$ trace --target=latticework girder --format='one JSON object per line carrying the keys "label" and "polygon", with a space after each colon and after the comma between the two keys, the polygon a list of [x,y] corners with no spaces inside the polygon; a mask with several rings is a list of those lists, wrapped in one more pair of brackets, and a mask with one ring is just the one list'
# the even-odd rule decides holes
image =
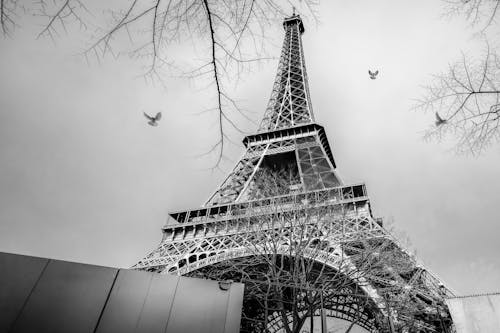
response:
{"label": "latticework girder", "polygon": [[[320,233],[322,250],[318,250],[315,243],[303,250],[301,255],[336,270],[356,273],[351,277],[382,314],[385,307],[382,296],[389,297],[391,302],[410,302],[430,315],[436,314],[433,305],[442,302],[443,292],[438,281],[418,265],[372,216],[368,198],[363,184],[282,196],[223,206],[219,206],[186,212],[172,213],[172,217],[182,222],[165,226],[163,242],[150,254],[138,263],[134,268],[165,273],[186,275],[220,263],[256,255],[256,253],[265,253],[265,244],[260,247],[256,244],[280,243],[273,251],[281,255],[290,254],[290,238],[297,226],[287,218],[281,220],[277,217],[288,213],[297,216],[309,216],[306,227],[307,239],[314,240],[313,235]],[[339,318],[357,320],[361,326],[374,330],[383,326],[379,322],[376,326],[374,319],[381,316],[373,313],[363,315],[371,317],[369,323],[361,324],[361,319],[352,317],[345,304],[339,309],[332,305],[329,314],[337,313]],[[320,209],[322,217],[314,216]],[[278,220],[272,224],[261,222]]]}
{"label": "latticework girder", "polygon": [[294,16],[284,21],[285,32],[285,36],[279,63],[278,70],[268,106],[258,131],[263,132],[314,122],[314,118],[309,93],[308,83],[301,37],[304,30],[301,20],[298,16]]}
{"label": "latticework girder", "polygon": [[252,186],[256,179],[257,171],[265,166],[276,156],[286,156],[287,162],[295,168],[299,177],[295,183],[290,185],[294,191],[302,192],[330,188],[342,184],[335,170],[335,164],[323,128],[317,124],[312,124],[279,131],[269,132],[264,134],[246,137],[244,142],[247,146],[247,150],[233,170],[203,206],[209,206],[246,201],[252,196]]}
{"label": "latticework girder", "polygon": [[[373,317],[373,313],[369,309],[370,305],[367,301],[366,296],[353,293],[353,290],[345,290],[344,293],[340,293],[337,295],[331,295],[325,298],[328,301],[324,303],[323,311],[326,317],[342,319],[353,322],[369,331],[378,332],[376,321],[377,319]],[[267,326],[267,332],[271,333],[284,331],[283,322],[283,318],[275,311],[268,317]],[[312,313],[313,317],[321,316],[321,309],[315,309]],[[288,322],[292,322],[293,318],[292,312],[287,312]],[[307,311],[301,311],[300,315],[311,315],[311,313]]]}
{"label": "latticework girder", "polygon": [[[259,331],[280,332],[287,321],[286,316],[318,315],[318,305],[312,301],[306,308],[306,296],[312,290],[321,290],[323,308],[327,316],[349,320],[372,332],[385,332],[389,321],[403,332],[438,332],[451,323],[444,300],[451,292],[382,227],[382,220],[374,218],[365,184],[344,185],[337,174],[335,162],[324,129],[315,123],[310,99],[301,38],[304,28],[299,16],[294,16],[285,20],[285,38],[271,97],[263,119],[256,134],[247,136],[243,141],[247,150],[227,177],[201,208],[171,213],[169,221],[163,229],[163,238],[159,246],[135,265],[135,269],[182,275],[198,275],[219,279],[238,279],[246,283],[243,317],[246,331]],[[305,270],[290,280],[291,273],[269,277],[265,270],[274,265],[278,257],[283,273],[294,268],[293,260],[300,258],[302,265],[309,267],[312,271]],[[296,297],[276,300],[276,294],[269,295],[270,288],[277,285],[287,293],[292,293]],[[257,283],[268,284],[267,292]]]}

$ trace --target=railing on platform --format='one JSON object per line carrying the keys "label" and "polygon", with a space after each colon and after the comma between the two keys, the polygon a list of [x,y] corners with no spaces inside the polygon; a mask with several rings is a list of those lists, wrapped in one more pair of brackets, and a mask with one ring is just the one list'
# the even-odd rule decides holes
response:
{"label": "railing on platform", "polygon": [[206,207],[186,211],[174,212],[169,214],[171,220],[165,227],[173,226],[171,224],[194,224],[220,220],[231,219],[242,217],[254,214],[259,214],[275,212],[279,209],[284,210],[300,207],[304,208],[354,203],[361,201],[368,201],[365,183],[351,185],[319,190],[302,193],[296,193],[236,203]]}

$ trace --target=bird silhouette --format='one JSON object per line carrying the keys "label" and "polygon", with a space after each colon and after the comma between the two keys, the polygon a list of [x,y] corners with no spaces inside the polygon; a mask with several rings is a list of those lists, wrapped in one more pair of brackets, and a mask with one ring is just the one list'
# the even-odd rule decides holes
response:
{"label": "bird silhouette", "polygon": [[158,121],[160,120],[162,115],[161,112],[158,112],[155,117],[152,117],[144,112],[143,111],[144,116],[149,120],[148,123],[149,125],[154,126],[158,126]]}
{"label": "bird silhouette", "polygon": [[370,74],[370,79],[374,80],[374,78],[375,80],[377,76],[379,72],[377,69],[375,72],[371,72],[371,70],[368,70],[369,76]]}
{"label": "bird silhouette", "polygon": [[438,126],[445,124],[448,121],[440,117],[440,116],[437,111],[435,114],[436,118],[435,125]]}

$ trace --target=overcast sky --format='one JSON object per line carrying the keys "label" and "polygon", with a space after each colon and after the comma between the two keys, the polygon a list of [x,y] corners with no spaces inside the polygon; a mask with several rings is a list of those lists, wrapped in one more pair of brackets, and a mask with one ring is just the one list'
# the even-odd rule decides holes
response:
{"label": "overcast sky", "polygon": [[[207,170],[213,160],[199,155],[207,151],[214,134],[214,114],[195,115],[214,101],[210,89],[201,89],[195,82],[172,78],[167,80],[167,88],[140,79],[141,63],[124,58],[104,60],[100,65],[87,63],[72,56],[82,48],[77,39],[63,35],[56,43],[34,37],[35,28],[17,29],[12,39],[0,38],[0,251],[17,253],[118,267],[129,267],[158,245],[168,212],[202,205],[244,151],[242,145],[229,149],[223,173]],[[320,25],[307,24],[303,39],[313,107],[317,122],[325,127],[340,174],[346,183],[365,181],[375,214],[394,221],[394,226],[409,237],[412,249],[425,264],[459,294],[497,291],[500,278],[499,252],[500,148],[497,144],[479,157],[459,156],[450,151],[452,142],[424,142],[423,131],[434,123],[434,115],[410,111],[412,100],[423,93],[420,86],[429,83],[432,75],[446,70],[448,64],[459,59],[461,50],[474,54],[482,45],[471,37],[471,30],[462,19],[443,19],[441,2],[434,0],[413,1],[409,0],[352,1],[324,1],[319,8]],[[260,121],[269,98],[277,65],[277,59],[259,65],[244,76],[237,86],[236,95],[255,121]],[[158,128],[147,126],[142,111],[163,111],[163,118]],[[269,33],[281,44],[283,30],[278,22],[275,32]],[[367,69],[381,70],[377,80],[369,80]],[[243,128],[256,130],[256,124],[239,122]],[[269,51],[278,57],[280,48],[270,46]],[[204,56],[186,51],[186,58]],[[202,53],[207,50],[201,45],[196,52]],[[239,144],[240,135],[233,138]]]}

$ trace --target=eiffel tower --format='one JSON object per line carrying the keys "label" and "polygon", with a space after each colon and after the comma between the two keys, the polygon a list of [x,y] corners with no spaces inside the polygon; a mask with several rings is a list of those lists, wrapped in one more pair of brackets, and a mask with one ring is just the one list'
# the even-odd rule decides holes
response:
{"label": "eiffel tower", "polygon": [[[282,211],[291,210],[295,213],[304,212],[312,206],[329,208],[328,246],[317,259],[332,270],[339,270],[339,265],[331,251],[351,259],[349,266],[363,271],[363,278],[357,280],[355,288],[350,288],[351,295],[331,295],[321,308],[327,316],[351,321],[371,332],[452,332],[452,325],[444,298],[453,294],[444,284],[412,256],[383,226],[382,220],[373,216],[365,184],[344,184],[337,173],[335,161],[324,128],[315,122],[309,90],[301,37],[305,30],[301,17],[295,14],[283,21],[285,35],[276,77],[267,109],[256,133],[244,138],[245,152],[235,167],[202,207],[190,210],[170,213],[169,220],[162,230],[162,241],[156,249],[136,264],[133,268],[167,274],[190,275],[223,262],[239,259],[244,261],[251,253],[256,243],[269,241],[270,230],[252,228],[252,221],[275,215],[266,207]],[[291,175],[288,180],[286,193],[276,196],[260,192],[258,184],[263,170],[284,169]],[[371,244],[377,244],[377,256],[383,250],[392,258],[400,258],[400,263],[388,262],[378,266],[361,264],[356,259],[362,249],[368,249]],[[272,313],[267,318],[265,331],[280,332],[283,328]],[[403,310],[403,306],[418,310],[408,314]],[[348,213],[339,213],[338,205],[346,208]],[[287,244],[283,243],[283,256],[287,253]],[[355,293],[364,295],[364,302]]]}

